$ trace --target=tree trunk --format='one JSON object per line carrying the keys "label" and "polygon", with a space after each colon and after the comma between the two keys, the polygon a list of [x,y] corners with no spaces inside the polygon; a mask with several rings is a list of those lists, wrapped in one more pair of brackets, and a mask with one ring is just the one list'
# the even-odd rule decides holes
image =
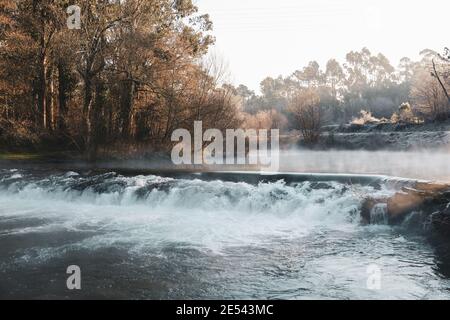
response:
{"label": "tree trunk", "polygon": [[84,128],[82,128],[83,135],[85,138],[85,149],[88,156],[88,160],[91,160],[92,138],[92,123],[91,114],[93,93],[92,92],[92,80],[89,75],[86,75],[84,80],[85,84],[84,92],[83,113],[83,124]]}
{"label": "tree trunk", "polygon": [[448,106],[450,106],[450,96],[447,90],[438,73],[436,67],[435,61],[433,59],[432,62],[435,77],[436,77],[443,91],[447,98]]}
{"label": "tree trunk", "polygon": [[40,116],[40,120],[39,122],[42,128],[47,128],[47,113],[46,80],[46,76],[47,70],[46,59],[44,55],[41,59],[38,78],[37,85],[38,86],[37,91],[37,96],[38,112]]}
{"label": "tree trunk", "polygon": [[58,63],[58,98],[59,110],[57,120],[57,127],[60,132],[66,133],[67,129],[66,119],[68,112],[67,102],[68,98],[68,83],[69,79],[66,68],[63,63]]}
{"label": "tree trunk", "polygon": [[128,79],[123,81],[122,85],[121,104],[121,110],[122,134],[123,138],[125,139],[129,138],[131,130],[131,113],[132,111],[135,92],[135,84],[132,79]]}
{"label": "tree trunk", "polygon": [[47,110],[48,120],[48,126],[49,130],[53,131],[55,128],[54,123],[55,125],[55,118],[57,110],[56,109],[56,101],[54,84],[55,82],[55,76],[53,68],[50,68],[48,76],[49,86],[48,103],[47,101],[48,112]]}

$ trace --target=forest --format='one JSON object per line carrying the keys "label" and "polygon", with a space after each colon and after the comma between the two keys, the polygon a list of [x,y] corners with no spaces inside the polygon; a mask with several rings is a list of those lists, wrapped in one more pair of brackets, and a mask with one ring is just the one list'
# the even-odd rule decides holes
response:
{"label": "forest", "polygon": [[[259,94],[242,84],[237,86],[224,81],[225,68],[220,59],[208,53],[214,42],[213,22],[207,14],[200,14],[192,0],[136,0],[118,1],[96,0],[0,0],[0,151],[54,151],[69,150],[83,155],[92,160],[113,154],[130,155],[140,150],[152,151],[166,151],[172,146],[171,133],[178,128],[193,130],[194,121],[201,120],[204,127],[222,130],[229,128],[280,129],[286,133],[299,129],[305,142],[317,143],[324,125],[343,124],[365,118],[389,122],[409,122],[414,123],[444,121],[450,117],[450,53],[448,49],[438,48],[422,50],[419,62],[404,57],[395,68],[383,53],[373,53],[367,48],[350,52],[344,57],[331,58],[324,67],[314,60],[287,76],[262,78]],[[68,8],[73,5],[80,6],[80,29],[68,29]]]}
{"label": "forest", "polygon": [[306,66],[285,77],[272,78],[268,77],[261,82],[261,95],[257,95],[242,84],[236,88],[236,94],[243,98],[243,110],[250,115],[251,123],[267,123],[284,128],[301,128],[309,125],[314,127],[314,119],[317,123],[316,126],[371,120],[397,123],[395,122],[446,121],[450,115],[450,101],[448,91],[450,87],[450,52],[446,48],[443,54],[427,49],[421,51],[421,61],[414,61],[406,57],[402,58],[398,66],[394,67],[382,53],[372,54],[368,48],[357,51],[352,51],[347,54],[343,65],[333,58],[326,63],[325,68],[321,68],[318,62],[312,61]]}

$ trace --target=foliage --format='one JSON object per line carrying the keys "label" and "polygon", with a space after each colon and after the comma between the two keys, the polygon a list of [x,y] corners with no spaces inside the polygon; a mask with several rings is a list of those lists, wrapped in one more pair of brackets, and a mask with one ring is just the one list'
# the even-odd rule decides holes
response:
{"label": "foliage", "polygon": [[[306,88],[313,88],[319,93],[322,118],[324,124],[346,123],[354,119],[358,119],[363,122],[371,120],[360,116],[361,110],[366,110],[375,118],[391,118],[393,114],[398,112],[398,106],[405,101],[409,102],[412,108],[411,112],[422,118],[437,119],[444,117],[449,111],[444,90],[437,79],[447,83],[443,87],[450,85],[450,59],[447,54],[439,55],[431,50],[423,50],[421,61],[415,62],[408,58],[402,58],[398,67],[394,68],[383,54],[372,54],[366,47],[359,51],[352,51],[347,54],[344,63],[340,64],[336,59],[330,59],[323,70],[316,61],[309,62],[307,66],[294,72],[289,77],[265,78],[261,83],[261,95],[257,95],[241,84],[240,88],[245,94],[243,109],[247,112],[256,114],[261,110],[267,110],[276,109],[279,113],[289,116],[289,102],[292,96],[297,92]],[[397,114],[396,117],[411,117],[411,114]],[[436,72],[433,71],[433,58],[436,66]]]}
{"label": "foliage", "polygon": [[361,110],[360,115],[360,117],[356,118],[353,119],[352,124],[362,125],[369,124],[376,124],[381,122],[381,120],[373,116],[372,113],[364,110]]}
{"label": "foliage", "polygon": [[305,89],[295,93],[290,102],[289,107],[289,112],[294,116],[296,127],[301,131],[305,144],[312,144],[317,143],[320,137],[322,125],[322,115],[320,105],[320,97],[316,90],[312,89]]}
{"label": "foliage", "polygon": [[[73,1],[29,0],[2,0],[0,6],[0,118],[24,123],[55,136],[64,137],[69,142],[85,151],[94,160],[100,148],[123,143],[170,147],[170,137],[173,130],[180,127],[191,128],[195,120],[203,120],[205,127],[225,128],[241,122],[237,112],[238,102],[233,91],[219,83],[212,66],[200,63],[214,39],[210,36],[211,24],[208,15],[199,15],[193,1],[147,0],[108,1],[86,0]],[[81,9],[81,29],[68,30],[66,9],[69,4],[78,4]]]}

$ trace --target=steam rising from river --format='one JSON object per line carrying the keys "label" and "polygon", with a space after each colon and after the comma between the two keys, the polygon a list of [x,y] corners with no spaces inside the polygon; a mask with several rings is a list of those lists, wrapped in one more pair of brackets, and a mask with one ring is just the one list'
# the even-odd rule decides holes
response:
{"label": "steam rising from river", "polygon": [[298,150],[285,150],[280,152],[281,171],[290,172],[343,173],[366,174],[381,174],[400,177],[450,182],[450,152],[446,150],[401,151],[338,151],[334,150],[322,151]]}
{"label": "steam rising from river", "polygon": [[[353,150],[332,150],[320,151],[301,149],[280,150],[279,152],[273,152],[272,157],[279,156],[279,172],[355,174],[369,175],[370,174],[426,180],[431,181],[450,182],[450,150],[443,148],[438,149],[418,149],[414,151],[403,151],[383,150],[375,151]],[[175,169],[214,171],[230,170],[235,171],[253,171],[257,170],[270,171],[269,167],[261,167],[249,165],[238,165],[226,166],[222,165],[200,166],[173,166],[169,159],[156,161],[150,160],[99,163],[101,167],[136,169],[150,169],[154,170]]]}

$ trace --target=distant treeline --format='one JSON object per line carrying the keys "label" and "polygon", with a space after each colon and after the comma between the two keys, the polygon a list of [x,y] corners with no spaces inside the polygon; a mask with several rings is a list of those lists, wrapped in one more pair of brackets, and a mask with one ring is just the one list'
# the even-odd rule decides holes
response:
{"label": "distant treeline", "polygon": [[289,127],[299,126],[297,117],[290,117],[291,113],[296,114],[309,106],[317,105],[320,110],[321,123],[336,124],[347,122],[358,116],[363,109],[376,117],[389,119],[398,112],[403,103],[410,103],[415,115],[425,120],[442,120],[448,118],[450,109],[448,94],[450,86],[450,55],[447,49],[443,55],[428,49],[421,51],[422,60],[416,62],[408,58],[402,58],[396,69],[383,54],[372,54],[366,47],[359,51],[348,52],[342,65],[335,59],[330,59],[322,69],[316,61],[312,61],[305,67],[292,73],[290,76],[274,78],[268,77],[261,82],[261,94],[256,94],[244,85],[240,85],[236,90],[237,94],[244,98],[244,110],[259,119],[267,118],[269,109],[271,115],[276,117],[276,124],[284,123]]}

